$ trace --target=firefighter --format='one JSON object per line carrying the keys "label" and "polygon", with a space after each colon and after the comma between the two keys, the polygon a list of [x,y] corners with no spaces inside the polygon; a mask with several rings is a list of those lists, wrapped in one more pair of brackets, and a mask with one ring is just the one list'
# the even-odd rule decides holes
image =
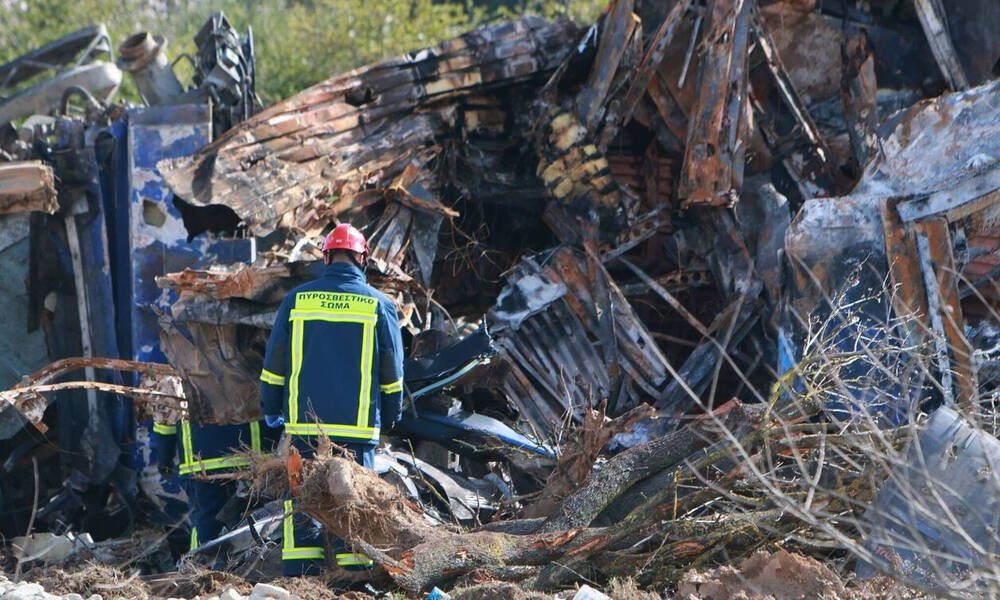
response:
{"label": "firefighter", "polygon": [[[154,423],[153,434],[160,472],[166,476],[179,475],[189,502],[190,550],[194,549],[218,536],[224,524],[219,518],[220,511],[233,494],[234,483],[205,480],[201,475],[216,474],[250,465],[250,460],[243,453],[247,448],[258,453],[272,448],[275,441],[273,432],[263,431],[259,421],[243,425],[200,425],[182,420],[178,425]],[[181,459],[175,470],[174,464],[176,454]]]}
{"label": "firefighter", "polygon": [[[262,373],[262,407],[268,427],[284,427],[284,432],[305,456],[315,444],[316,436],[323,435],[352,452],[358,464],[372,469],[381,430],[391,428],[400,417],[403,385],[403,355],[402,340],[394,303],[367,283],[364,270],[369,253],[364,235],[350,224],[340,224],[327,237],[323,246],[325,268],[322,277],[292,290],[281,304],[268,342]],[[295,514],[290,499],[285,504],[284,544],[282,553],[284,574],[290,576],[316,573],[326,556],[321,534],[308,517]],[[341,540],[334,541],[337,565],[350,570],[371,568],[372,562],[366,555],[349,552]]]}

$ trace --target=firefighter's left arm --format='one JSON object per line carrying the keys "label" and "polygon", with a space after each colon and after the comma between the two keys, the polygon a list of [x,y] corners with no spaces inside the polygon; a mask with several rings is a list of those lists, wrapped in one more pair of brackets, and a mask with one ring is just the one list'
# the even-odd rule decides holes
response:
{"label": "firefighter's left arm", "polygon": [[379,384],[380,382],[382,424],[387,430],[398,421],[401,415],[403,393],[403,343],[395,305],[391,300],[384,298],[379,301],[379,313],[376,327],[379,351]]}
{"label": "firefighter's left arm", "polygon": [[260,376],[262,412],[267,417],[275,417],[283,414],[283,396],[286,377],[286,371],[289,337],[288,317],[290,312],[290,300],[287,296],[279,308],[266,348],[263,368]]}

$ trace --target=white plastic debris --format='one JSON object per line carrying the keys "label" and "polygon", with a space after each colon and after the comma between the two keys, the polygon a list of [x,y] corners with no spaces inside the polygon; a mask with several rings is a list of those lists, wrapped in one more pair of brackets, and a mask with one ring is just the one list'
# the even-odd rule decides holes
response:
{"label": "white plastic debris", "polygon": [[253,589],[249,597],[250,600],[289,600],[291,596],[290,592],[280,587],[263,583],[257,583]]}
{"label": "white plastic debris", "polygon": [[574,596],[572,600],[611,600],[610,597],[599,591],[592,588],[588,585],[584,584],[577,592]]}

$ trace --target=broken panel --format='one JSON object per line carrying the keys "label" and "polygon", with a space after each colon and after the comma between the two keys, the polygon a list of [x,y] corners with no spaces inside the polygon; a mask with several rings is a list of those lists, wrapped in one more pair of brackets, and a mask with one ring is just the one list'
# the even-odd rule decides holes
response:
{"label": "broken panel", "polygon": [[712,0],[709,4],[705,40],[706,49],[701,56],[698,74],[698,92],[689,126],[684,160],[678,192],[684,207],[699,205],[721,206],[733,204],[742,183],[748,126],[745,109],[747,97],[747,55],[749,44],[751,3],[744,0]]}

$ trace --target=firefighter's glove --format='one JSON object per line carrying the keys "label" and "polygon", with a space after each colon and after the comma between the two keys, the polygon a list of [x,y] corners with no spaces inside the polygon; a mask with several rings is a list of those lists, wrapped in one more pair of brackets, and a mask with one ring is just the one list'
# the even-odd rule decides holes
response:
{"label": "firefighter's glove", "polygon": [[285,422],[283,415],[265,415],[264,419],[267,426],[275,429],[279,428],[283,426]]}

